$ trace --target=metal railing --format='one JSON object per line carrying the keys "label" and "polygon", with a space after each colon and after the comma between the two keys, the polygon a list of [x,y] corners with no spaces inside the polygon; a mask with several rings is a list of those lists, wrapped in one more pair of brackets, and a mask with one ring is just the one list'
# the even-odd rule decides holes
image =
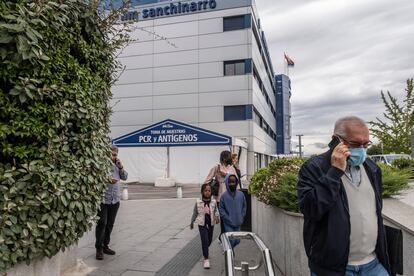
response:
{"label": "metal railing", "polygon": [[[264,262],[265,272],[267,276],[275,276],[275,272],[274,269],[270,250],[266,246],[263,242],[255,233],[249,232],[228,232],[222,234],[221,237],[225,258],[225,262],[226,276],[234,276],[236,270],[241,271],[243,276],[248,276],[250,271],[259,269]],[[252,239],[255,243],[261,252],[263,257],[260,261],[256,266],[250,267],[247,262],[242,262],[240,267],[234,265],[234,257],[232,247],[230,243],[230,239]]]}

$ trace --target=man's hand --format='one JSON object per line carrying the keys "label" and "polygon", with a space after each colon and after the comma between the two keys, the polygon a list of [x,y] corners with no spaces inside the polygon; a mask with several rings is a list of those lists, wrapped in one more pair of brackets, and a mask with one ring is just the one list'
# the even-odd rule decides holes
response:
{"label": "man's hand", "polygon": [[191,231],[194,227],[192,222],[190,225],[190,226]]}
{"label": "man's hand", "polygon": [[347,163],[347,159],[350,155],[351,154],[347,145],[341,143],[336,146],[332,153],[331,158],[331,165],[343,171],[347,170],[346,169]]}
{"label": "man's hand", "polygon": [[118,168],[121,169],[123,168],[122,161],[121,163],[120,159],[116,158],[115,163]]}
{"label": "man's hand", "polygon": [[220,223],[220,219],[217,217],[215,217],[214,222],[215,220],[215,224],[219,224]]}
{"label": "man's hand", "polygon": [[111,179],[111,183],[114,184],[115,184],[119,181],[117,179],[112,177]]}

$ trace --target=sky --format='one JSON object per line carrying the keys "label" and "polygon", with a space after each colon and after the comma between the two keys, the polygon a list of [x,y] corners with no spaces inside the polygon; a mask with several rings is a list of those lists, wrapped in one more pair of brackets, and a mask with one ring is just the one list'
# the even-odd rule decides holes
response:
{"label": "sky", "polygon": [[383,118],[384,105],[380,97],[381,90],[389,91],[401,101],[404,97],[406,80],[414,77],[414,1],[409,0],[256,0],[261,24],[266,35],[270,53],[276,73],[284,73],[284,64],[283,53],[285,52],[295,61],[295,67],[289,70],[292,86],[292,142],[296,151],[297,140],[296,134],[303,134],[302,141],[306,155],[324,152],[331,137],[335,120],[345,115],[356,115],[367,121],[371,121],[378,117]]}

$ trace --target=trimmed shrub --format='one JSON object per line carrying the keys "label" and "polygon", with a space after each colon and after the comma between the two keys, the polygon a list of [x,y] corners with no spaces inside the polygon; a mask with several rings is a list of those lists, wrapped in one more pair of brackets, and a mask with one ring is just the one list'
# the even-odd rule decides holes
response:
{"label": "trimmed shrub", "polygon": [[[266,204],[273,205],[285,210],[293,212],[299,212],[297,204],[297,186],[299,169],[304,164],[304,159],[296,158],[289,159],[287,158],[273,160],[268,166],[257,171],[252,178],[249,187],[249,193],[257,197],[258,200]],[[382,171],[382,181],[383,197],[386,198],[399,195],[405,190],[409,188],[408,181],[409,175],[406,170],[400,170],[391,166],[383,164],[378,164]]]}
{"label": "trimmed shrub", "polygon": [[298,179],[298,172],[301,166],[304,162],[304,159],[298,158],[279,158],[281,159],[276,159],[271,162],[268,167],[260,169],[253,177],[249,186],[249,193],[257,197],[258,199],[266,204],[274,205],[287,211],[298,212],[297,201],[297,194],[296,187]]}
{"label": "trimmed shrub", "polygon": [[108,123],[111,110],[109,104],[111,96],[110,86],[114,80],[114,72],[119,68],[115,58],[116,50],[127,41],[127,36],[116,30],[114,24],[116,17],[113,12],[104,18],[98,9],[98,1],[69,0],[56,2],[50,1],[16,1],[1,1],[0,9],[0,130],[0,271],[5,271],[18,262],[25,261],[29,264],[32,259],[45,256],[51,257],[60,250],[73,244],[91,227],[92,219],[96,214],[110,173],[110,144]]}
{"label": "trimmed shrub", "polygon": [[382,187],[383,191],[382,193],[384,198],[388,198],[394,196],[401,195],[403,191],[409,188],[408,182],[409,176],[406,172],[385,164],[378,163],[377,165],[381,168],[382,174]]}
{"label": "trimmed shrub", "polygon": [[409,159],[405,158],[400,158],[395,160],[393,160],[395,161],[391,164],[395,167],[401,170],[404,169],[406,169],[410,167],[414,167],[414,160]]}
{"label": "trimmed shrub", "polygon": [[414,179],[414,161],[413,159],[399,158],[401,159],[397,159],[393,162],[393,166],[401,170],[406,174],[407,174],[410,179]]}

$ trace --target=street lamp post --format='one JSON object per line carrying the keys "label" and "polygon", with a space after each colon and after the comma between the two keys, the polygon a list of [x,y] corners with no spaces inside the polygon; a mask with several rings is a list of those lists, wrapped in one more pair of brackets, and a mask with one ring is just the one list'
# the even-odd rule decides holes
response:
{"label": "street lamp post", "polygon": [[297,134],[299,135],[295,135],[298,136],[299,140],[299,147],[298,145],[299,149],[299,157],[302,157],[302,146],[303,148],[301,140],[302,136],[305,136],[302,134]]}

